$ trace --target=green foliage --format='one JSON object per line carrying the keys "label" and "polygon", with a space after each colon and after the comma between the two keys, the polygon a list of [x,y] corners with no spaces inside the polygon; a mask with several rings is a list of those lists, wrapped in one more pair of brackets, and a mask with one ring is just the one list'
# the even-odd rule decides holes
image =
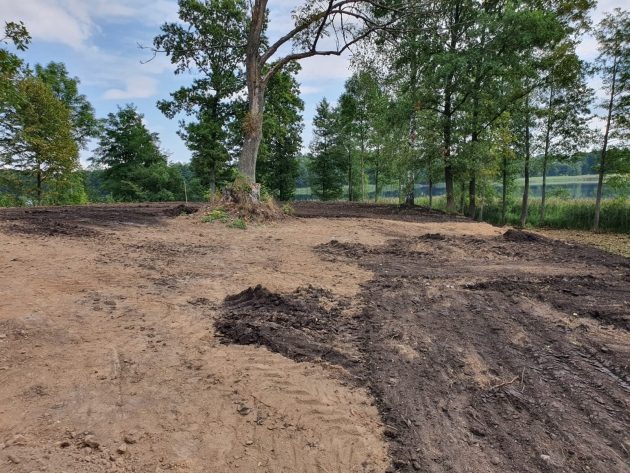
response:
{"label": "green foliage", "polygon": [[247,226],[246,222],[241,218],[232,218],[228,212],[221,208],[215,208],[207,214],[201,218],[201,222],[206,223],[212,223],[218,221],[224,224],[229,228],[232,228],[245,230]]}
{"label": "green foliage", "polygon": [[265,110],[263,120],[263,139],[257,160],[256,177],[272,195],[282,201],[287,201],[293,199],[298,171],[298,159],[302,145],[301,133],[303,126],[301,114],[304,108],[304,104],[300,97],[299,85],[295,77],[300,68],[298,64],[294,63],[272,77],[267,89]]}
{"label": "green foliage", "polygon": [[55,95],[49,86],[36,77],[25,77],[16,84],[17,98],[16,103],[5,115],[5,123],[10,131],[3,142],[2,157],[5,165],[10,169],[27,173],[34,177],[36,184],[25,192],[41,203],[43,197],[44,183],[52,179],[57,179],[77,169],[79,165],[78,158],[78,147],[72,136],[72,124],[69,109]]}
{"label": "green foliage", "polygon": [[86,148],[89,139],[98,136],[100,129],[100,123],[95,117],[94,109],[87,99],[85,95],[79,93],[78,86],[80,82],[77,77],[70,77],[65,65],[61,63],[52,62],[45,66],[35,65],[35,76],[40,79],[50,87],[58,99],[69,109],[71,118],[72,128],[72,133],[75,140],[80,148]]}
{"label": "green foliage", "polygon": [[[544,225],[540,222],[540,209],[541,201],[537,198],[530,202],[530,215],[529,225],[536,227],[543,227],[561,229],[587,230],[592,228],[595,203],[589,199],[572,199],[572,200],[552,198],[547,201]],[[605,231],[625,233],[630,232],[630,202],[626,199],[611,199],[602,201],[602,213],[600,223],[600,228]],[[500,206],[493,203],[484,208],[484,220],[494,224],[500,224]],[[511,225],[518,225],[520,214],[520,203],[516,202],[508,207],[507,223]]]}
{"label": "green foliage", "polygon": [[11,43],[20,51],[25,51],[30,43],[31,41],[31,37],[22,21],[18,22],[5,22],[4,27],[4,36],[0,38],[0,44],[5,43]]}
{"label": "green foliage", "polygon": [[119,107],[118,112],[109,114],[95,156],[91,158],[92,162],[103,170],[103,187],[118,201],[162,201],[173,200],[175,196],[172,189],[173,175],[169,169],[166,157],[160,148],[157,135],[148,131],[143,122],[143,117],[132,104],[124,107]]}
{"label": "green foliage", "polygon": [[[579,230],[590,230],[592,226],[595,202],[591,199],[560,199],[551,197],[546,204],[546,211],[544,225],[540,220],[541,199],[530,199],[530,218],[528,222],[528,227]],[[609,199],[602,201],[601,229],[610,232],[626,233],[630,232],[630,200],[626,197],[616,199]],[[481,214],[484,221],[496,225],[502,225],[500,199],[494,196],[485,200]],[[506,225],[518,226],[520,222],[520,202],[514,195],[507,200]],[[446,209],[446,202],[444,197],[434,198],[434,207],[441,210]],[[419,198],[416,204],[428,206],[428,198]]]}
{"label": "green foliage", "polygon": [[242,230],[246,230],[247,226],[245,221],[244,220],[240,218],[236,218],[236,219],[230,221],[227,226],[230,228],[240,229]]}
{"label": "green foliage", "polygon": [[341,197],[345,178],[342,166],[343,162],[343,151],[338,142],[337,128],[338,124],[336,113],[325,98],[318,106],[313,123],[314,127],[314,139],[311,146],[309,169],[310,184],[314,194],[322,200],[332,200]]}
{"label": "green foliage", "polygon": [[282,212],[286,215],[292,215],[295,213],[295,209],[291,203],[284,203],[281,208]]}
{"label": "green foliage", "polygon": [[217,208],[212,210],[209,214],[203,216],[201,221],[205,223],[210,223],[216,221],[220,221],[227,224],[230,218],[228,213],[224,210],[220,208]]}
{"label": "green foliage", "polygon": [[227,164],[232,156],[231,152],[237,140],[237,116],[240,105],[236,95],[244,86],[243,74],[240,65],[244,51],[242,38],[246,37],[246,8],[244,0],[178,0],[180,22],[165,23],[161,28],[162,33],[154,39],[154,48],[165,52],[176,67],[176,74],[190,72],[198,76],[190,86],[183,87],[171,94],[171,99],[158,102],[158,108],[170,119],[184,113],[188,119],[180,121],[180,135],[192,153],[191,166],[203,186],[210,187],[210,193],[214,194],[217,184],[229,182],[230,178]]}

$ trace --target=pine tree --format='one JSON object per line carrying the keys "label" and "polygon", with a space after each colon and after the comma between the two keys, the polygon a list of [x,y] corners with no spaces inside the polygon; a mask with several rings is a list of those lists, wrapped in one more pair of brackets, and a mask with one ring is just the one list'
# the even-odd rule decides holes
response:
{"label": "pine tree", "polygon": [[318,104],[315,117],[313,121],[314,128],[313,132],[314,138],[310,148],[310,159],[309,170],[311,189],[314,195],[323,200],[332,200],[341,197],[345,179],[342,167],[343,155],[338,142],[337,127],[338,121],[337,112],[333,109],[325,98]]}

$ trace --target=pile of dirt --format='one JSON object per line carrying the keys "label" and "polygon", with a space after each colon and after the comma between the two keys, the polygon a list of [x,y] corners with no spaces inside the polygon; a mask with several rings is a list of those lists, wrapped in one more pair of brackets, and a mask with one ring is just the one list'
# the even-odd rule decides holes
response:
{"label": "pile of dirt", "polygon": [[509,229],[503,234],[503,238],[508,241],[517,242],[539,242],[544,240],[544,237],[542,237],[533,233],[517,229]]}
{"label": "pile of dirt", "polygon": [[0,231],[10,234],[80,238],[102,237],[101,229],[117,229],[132,226],[157,226],[162,225],[165,219],[195,212],[200,208],[199,204],[191,203],[187,204],[172,202],[165,203],[133,204],[112,204],[69,206],[12,208],[0,209]]}
{"label": "pile of dirt", "polygon": [[222,316],[214,325],[225,341],[245,345],[265,346],[271,350],[299,361],[312,360],[324,360],[347,366],[351,363],[351,355],[342,351],[354,329],[348,331],[343,329],[354,326],[352,317],[343,315],[343,311],[348,307],[348,301],[336,299],[329,291],[311,286],[298,289],[288,296],[274,293],[259,285],[226,298],[223,305]]}
{"label": "pile of dirt", "polygon": [[174,207],[168,208],[164,210],[164,214],[170,217],[175,217],[183,215],[190,215],[198,212],[199,208],[197,205],[179,204]]}

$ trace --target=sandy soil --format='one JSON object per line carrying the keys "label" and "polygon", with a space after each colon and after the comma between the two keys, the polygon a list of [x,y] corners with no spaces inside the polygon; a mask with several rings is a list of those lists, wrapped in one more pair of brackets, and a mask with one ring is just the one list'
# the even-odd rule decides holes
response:
{"label": "sandy soil", "polygon": [[[320,212],[305,207],[308,218],[248,227],[246,231],[200,222],[192,207],[168,205],[144,205],[0,211],[0,472],[209,472],[560,471],[629,472],[628,373],[630,342],[628,335],[628,262],[586,249],[560,251],[553,243],[504,241],[500,228],[434,215],[371,214],[373,209],[353,209],[351,218],[331,206]],[[578,289],[586,277],[618,283],[611,297],[606,287],[590,284],[584,299],[562,291]],[[243,328],[229,320],[265,316],[268,323]],[[297,323],[304,314],[319,315],[327,324]],[[275,333],[263,338],[260,327],[277,326]],[[581,309],[598,305],[599,315]],[[565,275],[583,279],[561,281]]]}

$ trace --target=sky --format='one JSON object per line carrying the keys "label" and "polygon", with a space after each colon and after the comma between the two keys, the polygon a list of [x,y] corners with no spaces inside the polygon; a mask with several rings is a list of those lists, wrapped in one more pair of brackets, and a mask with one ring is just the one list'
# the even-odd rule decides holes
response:
{"label": "sky", "polygon": [[[192,81],[190,74],[176,75],[168,58],[162,55],[148,62],[152,54],[137,45],[149,46],[163,23],[177,20],[177,0],[0,0],[0,21],[23,21],[32,37],[32,42],[27,52],[19,54],[30,64],[46,64],[52,61],[65,63],[71,75],[81,79],[80,90],[94,106],[98,117],[104,117],[126,103],[134,103],[145,117],[145,122],[150,130],[159,134],[163,148],[174,162],[190,161],[190,153],[177,134],[178,123],[163,116],[156,108],[156,101],[170,97],[170,93]],[[350,75],[348,54],[341,57],[316,57],[301,61],[302,69],[298,77],[305,106],[303,139],[306,147],[312,137],[312,121],[317,103],[325,97],[334,103],[343,90],[344,83]],[[301,3],[297,0],[270,0],[269,36],[273,38],[283,33],[291,22],[291,10]],[[603,13],[624,6],[622,0],[601,0],[593,15],[594,23],[598,22]],[[593,38],[587,36],[577,51],[584,59],[591,60],[597,55],[597,45]],[[91,153],[89,149],[82,153],[82,163],[86,164]],[[591,86],[599,88],[600,83],[595,79]]]}

